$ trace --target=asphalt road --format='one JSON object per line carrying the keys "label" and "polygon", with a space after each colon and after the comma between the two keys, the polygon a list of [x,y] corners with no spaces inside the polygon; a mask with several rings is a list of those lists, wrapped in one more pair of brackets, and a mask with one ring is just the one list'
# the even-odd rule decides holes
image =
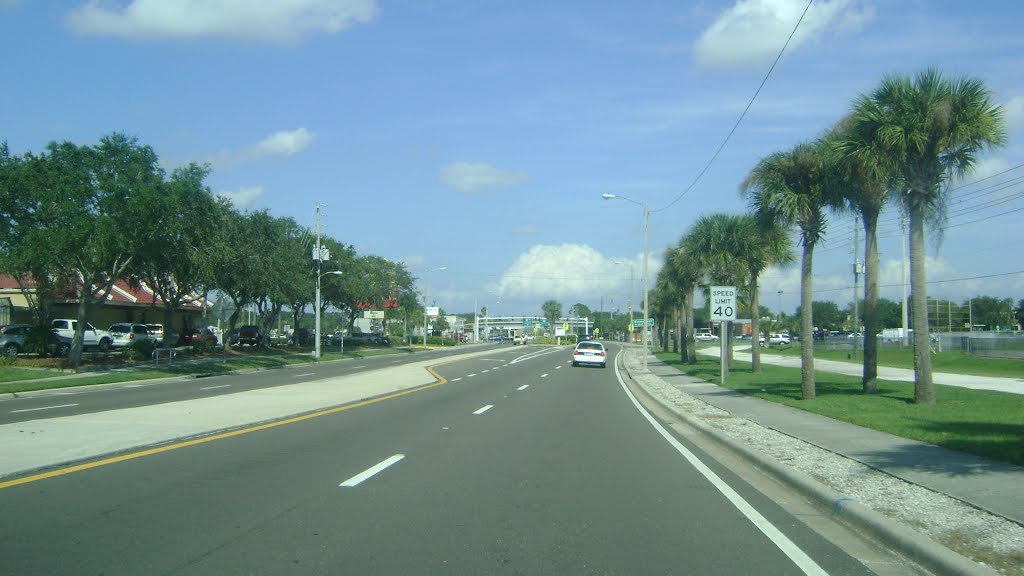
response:
{"label": "asphalt road", "polygon": [[[85,414],[230,394],[242,391],[293,384],[305,381],[349,375],[365,371],[459,354],[470,347],[451,348],[412,353],[384,354],[340,361],[291,365],[279,369],[234,373],[198,378],[190,376],[119,383],[97,386],[73,387],[21,393],[15,398],[0,398],[0,425],[24,421]],[[501,345],[488,345],[471,349],[480,350],[490,346],[501,350]]]}
{"label": "asphalt road", "polygon": [[5,574],[675,574],[870,575],[864,566],[683,440],[663,432],[636,405],[611,368],[570,368],[565,349],[498,348],[492,354],[442,366],[448,384],[349,410],[0,490],[0,573]]}

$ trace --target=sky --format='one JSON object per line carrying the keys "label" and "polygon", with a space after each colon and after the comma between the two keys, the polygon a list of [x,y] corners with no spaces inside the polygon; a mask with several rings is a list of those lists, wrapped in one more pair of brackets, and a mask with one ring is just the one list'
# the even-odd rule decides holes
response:
{"label": "sky", "polygon": [[[167,171],[193,160],[213,167],[207,185],[243,211],[266,209],[314,228],[315,205],[321,204],[321,231],[365,253],[407,263],[431,301],[451,313],[487,307],[492,315],[535,315],[548,299],[608,311],[641,310],[644,263],[644,204],[649,208],[648,265],[651,286],[668,247],[674,246],[700,216],[748,209],[738,187],[760,158],[821,135],[888,74],[911,75],[931,65],[949,76],[969,75],[983,80],[1005,112],[1007,145],[981,154],[974,173],[952,187],[946,226],[928,231],[928,295],[960,302],[979,294],[1024,300],[1024,34],[1024,5],[1014,0],[814,0],[771,75],[769,70],[807,5],[806,0],[635,1],[455,0],[0,0],[0,42],[4,49],[0,134],[14,153],[42,150],[51,140],[93,144],[112,132],[124,132],[155,149]],[[815,300],[831,300],[844,307],[853,300],[854,220],[835,215],[815,256]],[[902,290],[900,213],[889,209],[880,221],[881,296],[898,301]],[[797,264],[767,271],[762,278],[762,305],[792,313],[800,300]]]}

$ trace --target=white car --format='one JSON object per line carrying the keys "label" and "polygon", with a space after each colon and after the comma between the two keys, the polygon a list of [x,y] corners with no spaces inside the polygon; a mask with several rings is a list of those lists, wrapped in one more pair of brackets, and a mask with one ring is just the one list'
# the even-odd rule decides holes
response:
{"label": "white car", "polygon": [[591,341],[583,341],[576,344],[572,356],[572,366],[576,367],[582,364],[587,364],[596,365],[602,368],[606,367],[607,352],[603,344],[599,342]]}
{"label": "white car", "polygon": [[694,340],[697,342],[717,342],[721,339],[718,336],[710,333],[698,333],[694,335]]}
{"label": "white car", "polygon": [[791,344],[791,340],[788,334],[770,334],[768,341],[769,345]]}

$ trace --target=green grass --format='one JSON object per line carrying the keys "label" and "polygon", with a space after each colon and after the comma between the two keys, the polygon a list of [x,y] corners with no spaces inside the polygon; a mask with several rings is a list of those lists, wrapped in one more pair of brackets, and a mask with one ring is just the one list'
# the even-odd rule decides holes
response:
{"label": "green grass", "polygon": [[[763,364],[761,373],[751,373],[749,363],[736,361],[727,379],[725,387],[756,397],[876,430],[1024,467],[1024,395],[935,385],[937,404],[930,406],[914,404],[913,383],[878,380],[878,393],[864,396],[860,378],[816,371],[816,400],[801,400],[801,375],[799,369]],[[701,357],[695,366],[681,363],[677,354],[658,353],[660,359],[686,373],[715,383],[719,382],[720,367],[717,359]]]}
{"label": "green grass", "polygon": [[[944,372],[982,376],[1017,378],[1024,378],[1024,360],[983,357],[968,354],[961,351],[945,351],[932,354],[932,367],[934,372]],[[879,350],[878,361],[879,366],[898,368],[913,369],[913,351],[910,347],[902,349],[896,348],[883,348]],[[817,348],[814,353],[815,358],[819,359],[849,362],[860,364],[863,359],[863,350],[858,349],[856,358],[852,358],[852,348],[844,349],[831,349]],[[796,343],[791,345],[761,349],[765,353],[800,357],[800,345]]]}
{"label": "green grass", "polygon": [[[245,355],[225,357],[206,357],[199,359],[177,360],[171,366],[147,364],[130,371],[113,371],[99,370],[77,374],[68,370],[64,371],[0,367],[0,393],[11,393],[84,386],[171,377],[216,375],[245,370],[279,368],[285,366],[313,362],[309,354],[271,353],[266,355]],[[370,348],[347,351],[343,353],[322,351],[322,361],[351,359],[390,354],[412,354],[418,350],[407,348]]]}

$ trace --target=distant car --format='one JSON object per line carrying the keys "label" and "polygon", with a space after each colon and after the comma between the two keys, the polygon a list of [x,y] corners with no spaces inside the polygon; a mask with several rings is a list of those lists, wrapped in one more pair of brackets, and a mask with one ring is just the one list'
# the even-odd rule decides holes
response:
{"label": "distant car", "polygon": [[262,338],[262,332],[258,326],[252,325],[244,325],[236,329],[237,331],[231,338],[231,343],[239,345],[247,345],[255,346],[259,344]]}
{"label": "distant car", "polygon": [[770,334],[768,341],[768,344],[771,345],[791,344],[791,340],[788,334]]}
{"label": "distant car", "polygon": [[25,351],[26,345],[26,340],[33,328],[33,326],[25,324],[11,324],[0,327],[0,350],[6,356],[13,357]]}
{"label": "distant car", "polygon": [[208,327],[204,328],[195,328],[187,329],[180,334],[177,341],[177,346],[193,346],[203,342],[213,346],[218,345],[218,338],[211,328]]}
{"label": "distant car", "polygon": [[132,346],[142,341],[157,341],[146,325],[134,323],[118,323],[110,326],[108,331],[111,336],[111,348],[116,349],[128,347]]}
{"label": "distant car", "polygon": [[526,342],[525,337],[522,335],[516,335],[513,340],[513,344],[516,345],[525,344]]}
{"label": "distant car", "polygon": [[721,339],[716,335],[709,333],[698,333],[694,335],[695,341],[700,342],[717,342]]}
{"label": "distant car", "polygon": [[291,344],[306,346],[312,339],[312,331],[307,328],[298,328],[293,330],[290,339]]}
{"label": "distant car", "polygon": [[607,352],[603,344],[599,342],[591,341],[583,341],[576,344],[572,354],[572,366],[576,367],[582,364],[596,365],[602,368],[606,367]]}
{"label": "distant car", "polygon": [[155,339],[162,341],[164,336],[164,328],[162,324],[145,324],[145,325]]}

